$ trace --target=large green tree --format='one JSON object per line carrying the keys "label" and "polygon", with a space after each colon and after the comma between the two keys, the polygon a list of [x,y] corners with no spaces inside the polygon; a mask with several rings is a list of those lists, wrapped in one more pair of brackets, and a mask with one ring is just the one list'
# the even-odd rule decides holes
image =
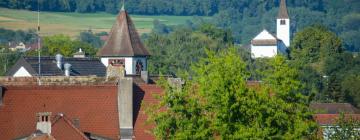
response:
{"label": "large green tree", "polygon": [[292,60],[292,65],[300,70],[302,81],[306,81],[306,87],[304,92],[311,95],[312,94],[318,100],[323,100],[334,101],[334,96],[340,96],[341,93],[339,93],[340,89],[336,87],[339,82],[339,78],[336,71],[344,65],[340,58],[342,57],[343,53],[342,43],[340,38],[339,38],[325,27],[318,25],[308,27],[301,31],[296,34],[292,42],[290,49],[290,56]]}
{"label": "large green tree", "polygon": [[214,26],[208,24],[204,24],[198,29],[194,31],[191,29],[182,27],[178,28],[173,32],[169,34],[164,34],[152,33],[146,38],[145,44],[149,49],[152,55],[152,56],[149,60],[149,71],[155,74],[169,74],[176,75],[179,71],[188,70],[190,69],[190,65],[195,62],[198,62],[199,58],[205,56],[205,50],[207,49],[217,51],[228,48],[232,44],[232,40],[231,31],[219,29]]}
{"label": "large green tree", "polygon": [[150,116],[149,121],[156,124],[153,133],[158,139],[214,139],[218,138],[225,139],[301,139],[312,135],[316,128],[307,107],[307,99],[300,93],[301,85],[297,79],[297,73],[296,69],[290,68],[284,58],[278,56],[268,64],[273,70],[264,72],[265,80],[259,87],[255,87],[247,85],[247,80],[250,76],[246,64],[234,49],[218,52],[209,51],[207,57],[194,65],[192,69],[193,73],[192,78],[186,80],[186,84],[181,88],[167,85],[164,95],[159,97],[161,103],[150,107],[147,112]]}

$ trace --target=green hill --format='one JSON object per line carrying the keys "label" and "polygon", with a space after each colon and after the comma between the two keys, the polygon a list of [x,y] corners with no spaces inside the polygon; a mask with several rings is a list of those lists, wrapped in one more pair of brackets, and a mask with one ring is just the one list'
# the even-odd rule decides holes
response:
{"label": "green hill", "polygon": [[[94,32],[109,31],[111,27],[114,22],[116,15],[105,13],[76,13],[54,12],[42,12],[40,16],[41,22],[41,28],[43,35],[64,34],[69,35],[73,37],[79,34],[80,30],[81,31],[87,30],[91,28]],[[8,9],[4,8],[0,8],[0,28],[12,29],[14,30],[21,29],[25,30],[30,29],[37,29],[37,12],[32,11]],[[153,21],[156,19],[163,23],[167,25],[175,25],[184,23],[188,20],[192,19],[192,16],[152,16],[134,15],[130,15],[132,18],[139,33],[145,33],[150,32],[153,27]]]}

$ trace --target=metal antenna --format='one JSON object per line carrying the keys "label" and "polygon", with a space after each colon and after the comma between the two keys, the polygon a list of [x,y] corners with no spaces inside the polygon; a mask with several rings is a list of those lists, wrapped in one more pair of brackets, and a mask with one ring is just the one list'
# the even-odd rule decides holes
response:
{"label": "metal antenna", "polygon": [[38,2],[38,6],[37,17],[38,25],[37,30],[38,38],[38,42],[37,40],[38,44],[37,44],[38,46],[38,84],[41,85],[41,79],[40,81],[41,75],[41,45],[40,30],[40,4],[39,0],[36,2]]}

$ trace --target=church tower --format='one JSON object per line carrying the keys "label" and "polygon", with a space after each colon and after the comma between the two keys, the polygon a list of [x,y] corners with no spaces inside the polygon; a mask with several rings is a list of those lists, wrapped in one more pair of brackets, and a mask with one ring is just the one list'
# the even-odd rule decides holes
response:
{"label": "church tower", "polygon": [[286,47],[289,47],[290,45],[290,21],[287,8],[286,6],[286,2],[285,0],[281,0],[280,4],[279,11],[277,19],[277,38],[282,40]]}
{"label": "church tower", "polygon": [[127,12],[123,6],[119,13],[113,26],[110,32],[108,39],[103,46],[99,51],[97,55],[101,57],[102,63],[107,67],[111,66],[114,67],[124,67],[126,74],[133,75],[140,75],[142,71],[147,71],[147,59],[150,55],[150,54],[141,41],[138,32],[137,32],[133,23]]}

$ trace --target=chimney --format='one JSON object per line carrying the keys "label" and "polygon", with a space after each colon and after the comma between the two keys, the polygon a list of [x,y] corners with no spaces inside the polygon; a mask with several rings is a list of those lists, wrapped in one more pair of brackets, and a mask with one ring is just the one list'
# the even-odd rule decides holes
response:
{"label": "chimney", "polygon": [[70,75],[71,67],[72,65],[68,63],[65,63],[64,66],[65,72],[65,76],[69,77]]}
{"label": "chimney", "polygon": [[81,48],[80,48],[78,52],[77,52],[72,56],[75,58],[85,58],[85,52],[83,52]]}
{"label": "chimney", "polygon": [[149,82],[149,76],[148,71],[141,71],[141,78],[147,85]]}
{"label": "chimney", "polygon": [[3,98],[4,90],[2,86],[0,84],[0,106],[4,105],[3,104]]}
{"label": "chimney", "polygon": [[41,113],[37,113],[37,120],[36,129],[39,130],[44,133],[51,134],[51,122],[50,118],[51,116],[51,112],[39,112]]}
{"label": "chimney", "polygon": [[63,56],[61,54],[57,54],[55,57],[57,66],[59,69],[62,69],[62,62]]}
{"label": "chimney", "polygon": [[130,76],[130,78],[120,78],[118,85],[118,94],[117,92],[118,98],[118,111],[120,131],[120,138],[121,140],[128,139],[133,139],[133,80]]}

